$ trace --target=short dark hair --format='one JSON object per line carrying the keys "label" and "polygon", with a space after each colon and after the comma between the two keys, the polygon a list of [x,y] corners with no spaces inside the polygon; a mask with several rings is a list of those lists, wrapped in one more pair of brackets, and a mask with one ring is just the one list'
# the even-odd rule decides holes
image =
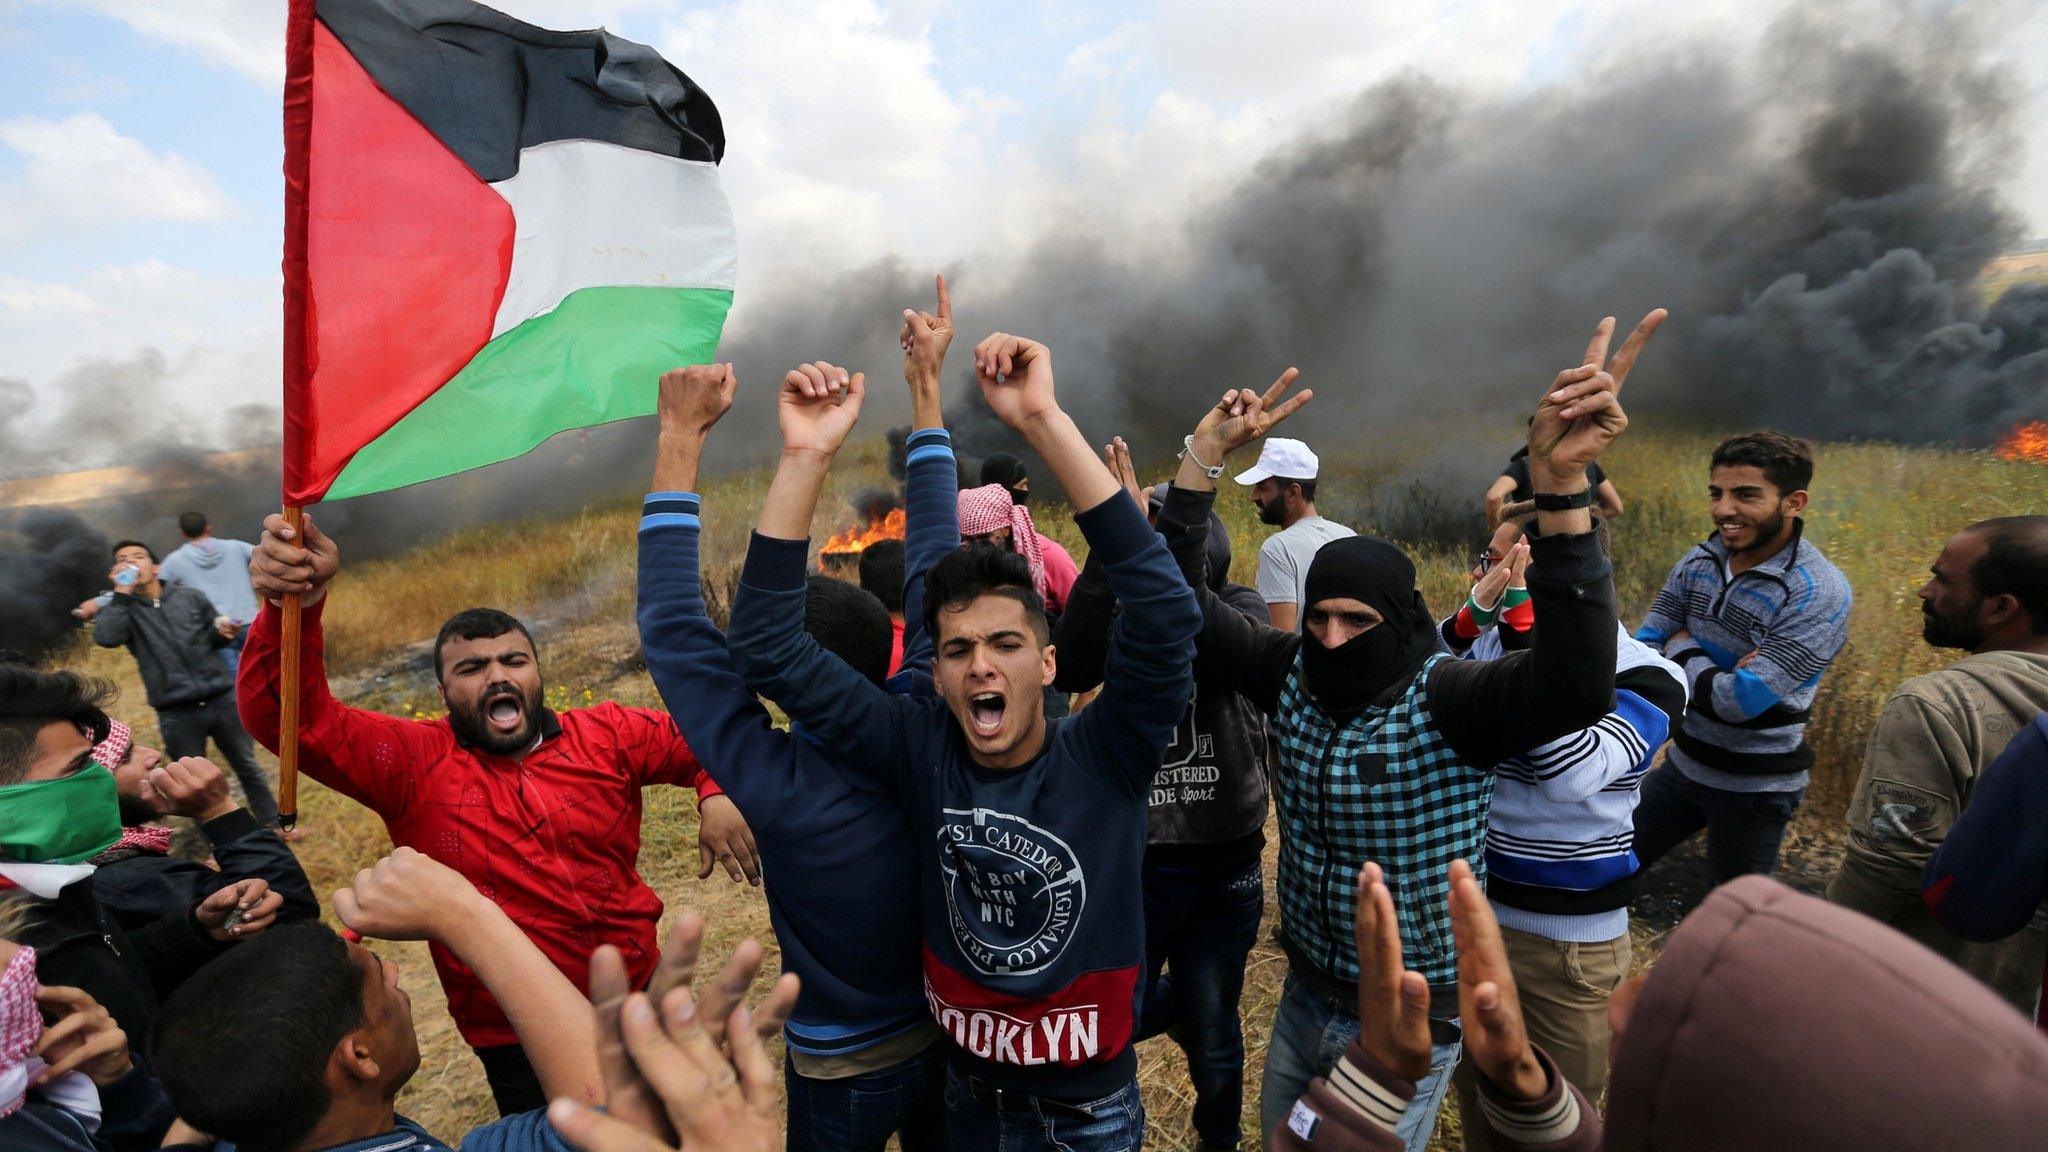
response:
{"label": "short dark hair", "polygon": [[493,638],[516,631],[537,649],[530,632],[520,620],[498,609],[478,607],[462,610],[449,618],[441,627],[435,640],[433,652],[434,666],[437,682],[443,681],[442,650],[450,640],[469,640]]}
{"label": "short dark hair", "polygon": [[126,539],[115,542],[111,547],[109,556],[116,559],[122,551],[131,547],[141,547],[148,555],[153,565],[161,563],[160,558],[155,550],[145,542],[133,539]]}
{"label": "short dark hair", "polygon": [[196,539],[207,532],[210,525],[205,514],[195,511],[189,511],[179,515],[178,526],[181,533],[186,539]]}
{"label": "short dark hair", "polygon": [[1294,485],[1300,486],[1302,498],[1305,502],[1313,503],[1316,495],[1317,480],[1312,478],[1306,479],[1279,477],[1275,477],[1276,481],[1280,486],[1283,494],[1287,486]]}
{"label": "short dark hair", "polygon": [[906,554],[904,541],[885,539],[871,544],[860,553],[858,568],[859,586],[879,599],[888,612],[894,613],[902,611],[905,576]]}
{"label": "short dark hair", "polygon": [[1050,643],[1051,633],[1043,599],[1037,591],[1026,559],[1002,545],[979,541],[945,556],[927,572],[923,608],[924,626],[936,643],[940,637],[936,624],[942,609],[962,609],[984,595],[1008,597],[1021,604],[1041,645]]}
{"label": "short dark hair", "polygon": [[1752,466],[1761,469],[1767,480],[1779,489],[1781,495],[1806,490],[1810,484],[1813,472],[1813,456],[1811,442],[1776,431],[1760,430],[1733,436],[1720,443],[1714,451],[1709,467],[1736,466]]}
{"label": "short dark hair", "polygon": [[807,579],[804,628],[821,646],[875,684],[881,684],[888,678],[894,631],[887,611],[876,596],[847,581],[814,573]]}
{"label": "short dark hair", "polygon": [[148,1039],[160,1084],[182,1119],[213,1136],[254,1152],[281,1152],[302,1142],[334,1103],[325,1075],[334,1047],[364,1022],[363,974],[340,937],[316,920],[273,927],[221,954],[188,978],[157,1014]]}
{"label": "short dark hair", "polygon": [[1971,578],[1979,597],[2013,595],[2030,618],[2031,630],[2036,634],[2048,633],[2048,515],[2031,514],[1992,518],[1970,525],[1966,531],[1984,538],[1986,550],[1971,570]]}
{"label": "short dark hair", "polygon": [[18,783],[26,775],[39,731],[52,722],[70,722],[86,733],[90,742],[96,745],[107,738],[110,721],[104,709],[118,693],[111,682],[68,671],[44,672],[19,663],[0,664],[0,785]]}

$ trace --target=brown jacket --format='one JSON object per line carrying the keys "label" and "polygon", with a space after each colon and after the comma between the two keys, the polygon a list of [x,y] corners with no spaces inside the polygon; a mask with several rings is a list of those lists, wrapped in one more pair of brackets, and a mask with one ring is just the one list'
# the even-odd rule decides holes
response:
{"label": "brown jacket", "polygon": [[[2048,1126],[2048,1039],[1978,982],[1928,950],[1872,920],[1755,875],[1723,885],[1670,936],[1615,1046],[1605,1133],[1597,1113],[1551,1069],[1551,1097],[1528,1106],[1505,1103],[1483,1083],[1485,1118],[1497,1146],[1542,1152],[1946,1152],[2037,1147]],[[1329,1078],[1317,1078],[1271,1145],[1286,1152],[1394,1152],[1402,1146],[1391,1130],[1414,1089],[1376,1066],[1355,1046]]]}
{"label": "brown jacket", "polygon": [[1941,670],[1908,680],[1891,697],[1870,735],[1860,776],[1848,814],[1848,836],[1843,863],[1828,891],[1829,899],[1893,926],[1971,972],[2022,1011],[2032,1011],[2048,942],[2042,917],[2020,933],[1994,943],[1974,943],[1948,933],[1920,899],[1922,871],[1970,799],[1978,774],[2003,751],[2012,736],[2048,707],[2048,657],[2009,651],[1971,655]]}

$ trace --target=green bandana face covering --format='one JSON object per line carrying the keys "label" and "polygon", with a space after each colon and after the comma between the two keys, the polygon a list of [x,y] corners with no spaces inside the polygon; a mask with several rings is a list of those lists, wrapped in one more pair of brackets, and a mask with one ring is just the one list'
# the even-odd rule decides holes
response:
{"label": "green bandana face covering", "polygon": [[122,831],[116,782],[110,770],[96,764],[60,779],[30,782],[0,787],[0,859],[26,863],[77,864],[107,849],[119,839]]}

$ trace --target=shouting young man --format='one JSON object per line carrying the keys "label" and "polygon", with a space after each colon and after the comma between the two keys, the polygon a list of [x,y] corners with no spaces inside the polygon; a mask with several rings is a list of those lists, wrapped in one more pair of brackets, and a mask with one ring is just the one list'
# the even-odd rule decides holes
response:
{"label": "shouting young man", "polygon": [[[322,617],[329,586],[340,568],[339,546],[308,517],[299,533],[273,514],[252,564],[252,580],[266,604],[251,629],[237,682],[240,708],[258,739],[275,750],[280,726],[279,598],[294,591],[302,596],[303,630],[300,699],[300,764],[305,774],[363,804],[382,818],[394,845],[415,848],[454,869],[500,905],[579,989],[587,989],[589,955],[599,943],[617,945],[637,983],[654,969],[661,899],[637,873],[643,788],[654,783],[694,787],[700,795],[700,848],[707,876],[714,853],[736,880],[753,867],[746,828],[732,802],[719,795],[666,713],[608,702],[558,713],[544,706],[540,659],[530,633],[516,618],[495,609],[468,608],[445,621],[436,639],[433,658],[446,718],[418,721],[346,706],[331,693],[325,672]],[[459,1030],[481,1059],[501,1113],[508,1115],[543,1106],[540,1086],[502,1009],[471,968],[437,945],[432,955]]]}
{"label": "shouting young man", "polygon": [[1047,720],[1042,701],[1056,669],[1044,607],[1022,558],[988,545],[950,553],[927,575],[922,616],[936,646],[937,699],[892,696],[821,649],[802,629],[808,534],[819,489],[861,406],[864,379],[828,364],[809,364],[787,376],[778,402],[784,447],[734,603],[729,645],[748,684],[777,701],[810,738],[889,789],[911,814],[922,901],[925,988],[931,1011],[953,1044],[946,1097],[951,1145],[959,1149],[1046,1145],[1104,1152],[1141,1148],[1144,1124],[1131,1043],[1143,958],[1141,873],[1151,777],[1188,702],[1197,608],[1161,540],[1101,464],[1055,396],[1050,352],[1034,341],[997,333],[975,349],[976,371],[988,406],[1046,462],[1080,513],[1077,519],[1124,610],[1116,626],[1101,698],[1072,720]]}

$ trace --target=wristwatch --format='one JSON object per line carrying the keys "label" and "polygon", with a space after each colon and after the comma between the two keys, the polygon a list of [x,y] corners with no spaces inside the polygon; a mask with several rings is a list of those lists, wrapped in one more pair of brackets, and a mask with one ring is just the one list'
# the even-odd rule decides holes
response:
{"label": "wristwatch", "polygon": [[1193,448],[1194,436],[1190,434],[1184,437],[1183,448],[1178,457],[1190,460],[1203,470],[1209,479],[1214,480],[1222,476],[1225,471],[1225,466],[1221,464],[1212,466],[1205,463],[1195,454]]}
{"label": "wristwatch", "polygon": [[1533,501],[1537,511],[1551,511],[1555,512],[1589,508],[1593,506],[1594,500],[1593,489],[1589,486],[1574,493],[1567,494],[1535,492]]}

